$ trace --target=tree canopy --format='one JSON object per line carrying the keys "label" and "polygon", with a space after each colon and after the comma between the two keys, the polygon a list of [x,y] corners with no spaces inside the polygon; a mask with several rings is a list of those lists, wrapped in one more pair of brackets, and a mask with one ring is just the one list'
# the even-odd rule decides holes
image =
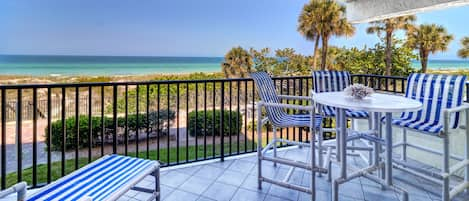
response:
{"label": "tree canopy", "polygon": [[252,66],[253,68],[253,61],[251,56],[248,51],[239,46],[233,48],[226,54],[224,58],[224,62],[222,64],[222,70],[226,77],[247,77],[249,73],[253,71]]}
{"label": "tree canopy", "polygon": [[462,45],[461,49],[458,50],[458,56],[465,59],[469,58],[469,37],[465,37],[461,39],[461,45]]}
{"label": "tree canopy", "polygon": [[[307,4],[305,5],[299,18],[298,30],[306,39],[318,41],[320,37],[322,43],[321,60],[321,68],[322,70],[326,69],[326,65],[328,42],[332,36],[352,36],[355,32],[355,27],[346,20],[345,15],[345,7],[332,0],[312,0]],[[315,43],[315,52],[316,52],[318,43]]]}
{"label": "tree canopy", "polygon": [[407,30],[411,27],[413,22],[416,20],[416,16],[412,15],[404,16],[392,18],[387,19],[373,22],[372,21],[367,29],[367,33],[372,34],[377,34],[381,38],[381,33],[385,33],[385,56],[385,60],[386,66],[385,75],[391,75],[393,65],[393,61],[392,56],[393,56],[392,45],[393,40],[394,32],[398,30]]}
{"label": "tree canopy", "polygon": [[418,50],[419,54],[419,58],[422,66],[421,72],[425,73],[427,70],[428,58],[430,53],[433,54],[442,51],[446,51],[450,43],[453,39],[453,35],[449,34],[443,26],[435,24],[422,24],[418,26],[414,26],[410,27],[407,33],[407,38],[406,45],[411,48]]}

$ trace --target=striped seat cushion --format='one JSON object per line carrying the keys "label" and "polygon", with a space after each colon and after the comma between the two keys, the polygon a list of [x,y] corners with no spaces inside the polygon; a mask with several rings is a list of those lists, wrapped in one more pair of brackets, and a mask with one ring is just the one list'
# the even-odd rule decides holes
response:
{"label": "striped seat cushion", "polygon": [[[357,119],[362,118],[364,119],[369,117],[368,112],[364,111],[357,110],[353,110],[347,109],[345,112],[347,118],[355,118]],[[323,112],[326,117],[334,117],[336,116],[336,112],[334,107],[327,106],[323,106],[322,109]]]}
{"label": "striped seat cushion", "polygon": [[[309,127],[311,118],[310,115],[296,114],[297,115],[288,114],[283,108],[279,107],[274,107],[266,106],[267,117],[272,124],[277,127]],[[255,73],[251,73],[251,77],[253,78],[258,93],[262,101],[266,103],[280,104],[281,103],[280,99],[277,94],[276,90],[275,85],[269,74],[265,72],[257,72]],[[322,119],[320,116],[316,116],[317,121],[315,123],[315,127],[318,128],[321,126]]]}
{"label": "striped seat cushion", "polygon": [[[310,127],[311,115],[307,114],[295,114],[293,115],[287,115],[279,121],[277,127]],[[322,123],[322,116],[319,115],[315,115],[315,128],[319,129]]]}
{"label": "striped seat cushion", "polygon": [[52,183],[46,186],[38,192],[27,198],[28,201],[57,200],[77,200],[81,198],[90,199],[94,201],[99,200],[104,200],[115,195],[112,194],[123,188],[130,189],[133,185],[145,177],[150,172],[154,171],[159,165],[157,161],[148,160],[129,157],[116,155],[108,155]]}
{"label": "striped seat cushion", "polygon": [[[333,92],[342,91],[351,84],[351,76],[349,72],[345,71],[315,71],[312,73],[314,81],[314,90],[316,93],[329,92]],[[362,111],[346,110],[346,117],[351,118],[368,118],[368,112]],[[323,106],[322,109],[323,112],[326,117],[335,117],[335,108],[328,106]]]}
{"label": "striped seat cushion", "polygon": [[398,126],[410,128],[416,130],[421,131],[432,134],[438,134],[442,131],[443,127],[442,123],[437,122],[433,121],[433,122],[422,119],[414,120],[416,119],[408,118],[398,118],[392,120],[392,124]]}
{"label": "striped seat cushion", "polygon": [[[439,75],[414,73],[410,75],[407,81],[406,97],[422,102],[423,106],[422,110],[415,112],[405,112],[401,114],[399,118],[394,118],[392,122],[395,125],[412,129],[430,134],[439,134],[443,128],[444,109],[460,106],[462,103],[463,92],[466,79],[466,76],[448,75]],[[459,113],[455,113],[450,116],[450,128],[457,128],[459,121]]]}

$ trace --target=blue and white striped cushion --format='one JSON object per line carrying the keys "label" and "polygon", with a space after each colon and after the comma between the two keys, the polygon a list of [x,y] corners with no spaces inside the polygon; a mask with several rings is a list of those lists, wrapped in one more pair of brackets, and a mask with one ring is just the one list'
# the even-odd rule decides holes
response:
{"label": "blue and white striped cushion", "polygon": [[[461,105],[462,103],[463,92],[466,80],[466,76],[448,75],[439,75],[414,73],[409,76],[407,82],[406,97],[417,100],[423,103],[423,109],[416,112],[405,112],[401,114],[399,118],[393,119],[392,124],[405,127],[432,134],[437,134],[441,132],[443,128],[443,117],[444,119],[443,109],[456,107]],[[459,121],[459,113],[453,113],[450,118],[450,124],[451,128],[457,128]]]}
{"label": "blue and white striped cushion", "polygon": [[[350,118],[354,118],[359,119],[357,118],[362,118],[364,119],[369,117],[368,114],[368,112],[359,110],[354,110],[346,109],[345,111],[346,117]],[[335,117],[336,113],[335,108],[330,106],[323,106],[322,109],[324,116],[329,117]]]}
{"label": "blue and white striped cushion", "polygon": [[142,177],[142,172],[146,172],[149,170],[155,170],[159,163],[155,161],[116,155],[108,155],[92,163],[53,183],[46,186],[38,192],[26,199],[29,201],[39,201],[46,200],[50,201],[59,200],[77,200],[81,198],[89,198],[94,201],[101,200],[105,200],[122,187],[127,186],[131,183],[135,182],[135,178]]}
{"label": "blue and white striped cushion", "polygon": [[[278,123],[277,127],[308,127],[310,126],[311,116],[308,114],[294,114],[292,115],[288,115],[281,119]],[[320,127],[322,123],[322,116],[318,115],[315,115],[315,128],[320,128]]]}
{"label": "blue and white striped cushion", "polygon": [[[349,72],[345,71],[315,71],[312,73],[314,82],[314,91],[317,93],[342,91],[351,84],[351,76]],[[346,117],[351,118],[368,118],[368,112],[364,111],[346,110]],[[323,106],[322,109],[323,112],[326,117],[335,117],[335,108],[328,106]]]}
{"label": "blue and white striped cushion", "polygon": [[[266,109],[269,120],[274,126],[279,127],[310,127],[310,115],[300,115],[302,114],[294,115],[288,114],[285,110],[279,107],[271,107],[267,106]],[[251,74],[256,86],[259,95],[262,101],[269,103],[281,103],[280,99],[277,94],[274,82],[266,72],[257,72]],[[322,117],[316,114],[316,119],[315,125],[318,129],[321,125]]]}

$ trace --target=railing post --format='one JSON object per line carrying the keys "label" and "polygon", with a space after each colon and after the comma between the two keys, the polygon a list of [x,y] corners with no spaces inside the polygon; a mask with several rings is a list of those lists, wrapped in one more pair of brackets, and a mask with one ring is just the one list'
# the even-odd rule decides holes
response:
{"label": "railing post", "polygon": [[221,108],[220,123],[220,127],[221,145],[221,160],[223,163],[224,159],[224,83],[225,82],[221,81]]}
{"label": "railing post", "polygon": [[1,188],[2,190],[6,188],[6,89],[2,89],[1,94],[1,142]]}
{"label": "railing post", "polygon": [[117,85],[113,85],[113,153],[116,154],[117,152],[117,129],[118,125],[117,114]]}
{"label": "railing post", "polygon": [[16,121],[16,145],[17,151],[16,149],[17,157],[17,180],[18,182],[22,181],[22,89],[18,89],[17,92],[17,108],[16,112],[17,116]]}

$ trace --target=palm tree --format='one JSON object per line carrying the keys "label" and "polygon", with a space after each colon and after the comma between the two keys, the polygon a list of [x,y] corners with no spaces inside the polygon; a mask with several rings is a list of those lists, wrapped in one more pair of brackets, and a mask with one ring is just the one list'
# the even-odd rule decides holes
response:
{"label": "palm tree", "polygon": [[453,35],[447,33],[446,29],[443,26],[434,24],[423,24],[419,26],[414,26],[410,27],[407,33],[407,40],[406,45],[411,48],[419,51],[419,55],[422,67],[421,72],[426,73],[428,61],[428,57],[430,53],[434,54],[441,51],[446,51],[450,42],[453,40]]}
{"label": "palm tree", "polygon": [[465,37],[461,39],[461,44],[463,47],[459,50],[458,51],[458,56],[465,59],[469,58],[469,37]]}
{"label": "palm tree", "polygon": [[249,74],[248,73],[252,72],[253,60],[251,56],[248,51],[239,46],[233,48],[226,54],[224,58],[224,62],[222,64],[222,69],[226,77],[245,77]]}
{"label": "palm tree", "polygon": [[386,66],[385,75],[391,75],[392,67],[392,47],[393,35],[395,31],[405,29],[403,30],[407,30],[416,19],[415,15],[411,15],[407,16],[403,16],[372,22],[370,23],[370,27],[367,28],[367,33],[372,34],[376,33],[379,37],[382,32],[386,33],[385,38],[386,45],[385,48],[385,60]]}
{"label": "palm tree", "polygon": [[318,15],[319,17],[315,24],[316,29],[321,38],[322,43],[321,54],[321,70],[325,70],[327,62],[328,42],[331,36],[349,36],[353,35],[355,31],[355,27],[346,20],[345,15],[345,7],[331,0],[321,0],[318,11]]}
{"label": "palm tree", "polygon": [[312,64],[313,69],[317,67],[317,55],[319,43],[320,35],[316,27],[317,23],[319,20],[319,15],[320,1],[316,0],[311,0],[309,3],[305,4],[301,13],[298,20],[298,27],[297,29],[300,34],[308,40],[313,41],[314,41],[313,66]]}

